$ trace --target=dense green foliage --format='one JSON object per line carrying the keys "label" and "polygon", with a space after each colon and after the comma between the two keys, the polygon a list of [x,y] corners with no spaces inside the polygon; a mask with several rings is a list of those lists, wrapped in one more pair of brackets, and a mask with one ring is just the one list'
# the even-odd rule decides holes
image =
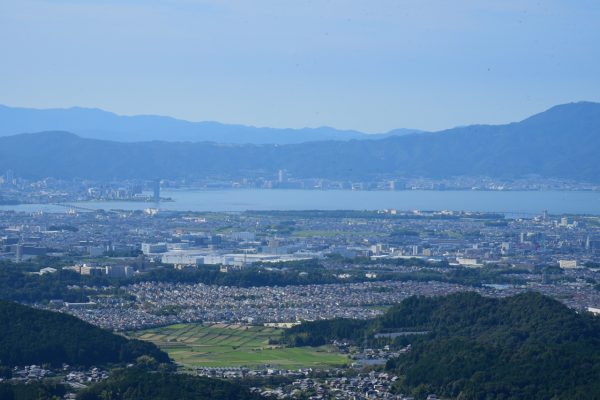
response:
{"label": "dense green foliage", "polygon": [[162,372],[151,372],[136,368],[129,368],[112,372],[109,379],[84,390],[78,394],[78,400],[192,400],[201,400],[205,399],[216,400],[260,399],[260,396],[252,394],[245,388],[236,384],[221,380],[198,377],[185,374],[178,374]]}
{"label": "dense green foliage", "polygon": [[219,267],[205,266],[197,269],[180,271],[168,268],[154,270],[136,277],[131,281],[150,281],[192,283],[202,283],[206,284],[244,287],[259,286],[272,286],[295,285],[319,283],[334,283],[340,280],[317,264],[284,270],[268,269],[262,267],[246,268],[225,273],[219,272]]}
{"label": "dense green foliage", "polygon": [[[371,281],[416,281],[423,282],[436,281],[475,286],[480,286],[486,283],[522,284],[523,280],[505,275],[506,270],[491,266],[484,268],[471,269],[465,268],[447,268],[447,264],[441,263],[432,263],[417,259],[404,259],[382,260],[378,262],[366,259],[349,259],[347,263],[355,263],[357,268],[350,270],[339,269],[335,266],[326,268],[316,260],[259,266],[223,273],[219,272],[218,267],[204,266],[198,269],[181,271],[168,268],[155,270],[135,277],[128,282],[147,281],[190,283],[201,283],[213,285],[220,285],[244,287],[259,286],[274,286],[343,283]],[[386,265],[395,266],[403,265],[410,266],[432,266],[418,271],[402,272],[386,269]],[[366,269],[361,269],[360,264],[369,265],[378,264],[381,268],[376,270],[376,278],[369,278],[365,276]],[[339,274],[349,274],[348,278],[340,278]],[[368,271],[373,273],[373,268]]]}
{"label": "dense green foliage", "polygon": [[[600,319],[586,313],[577,313],[557,301],[536,293],[527,293],[503,299],[484,298],[474,293],[460,293],[445,297],[431,298],[413,297],[392,308],[381,317],[370,321],[359,322],[354,326],[347,320],[320,321],[301,325],[289,330],[287,337],[292,345],[299,335],[304,342],[345,337],[359,341],[366,331],[371,336],[376,332],[411,331],[426,331],[430,334],[409,336],[412,347],[410,352],[388,362],[387,368],[399,374],[401,378],[397,385],[399,391],[416,395],[430,393],[462,399],[597,399],[600,395]],[[403,336],[396,341],[408,339]]]}
{"label": "dense green foliage", "polygon": [[[93,279],[89,277],[83,276],[71,271],[60,271],[54,274],[48,274],[42,275],[32,274],[13,268],[0,268],[0,299],[31,303],[59,299],[71,302],[80,302],[87,301],[87,291],[82,289],[78,290],[67,289],[69,285],[93,285],[98,278]],[[108,280],[100,281],[105,284],[109,284]]]}
{"label": "dense green foliage", "polygon": [[136,340],[130,340],[94,326],[69,315],[36,309],[10,302],[0,301],[0,365],[10,366],[46,363],[57,366],[63,363],[74,365],[97,365],[107,363],[132,362],[144,354],[152,357],[159,362],[169,362],[169,357],[152,343]]}
{"label": "dense green foliage", "polygon": [[[16,263],[6,260],[0,260],[0,300],[8,300],[26,303],[35,303],[58,299],[70,302],[80,302],[87,301],[90,290],[85,287],[108,286],[115,282],[104,276],[93,276],[81,275],[73,271],[60,269],[67,262],[63,259],[54,257],[41,256],[21,263]],[[34,272],[48,266],[58,269],[56,273],[40,275]]]}
{"label": "dense green foliage", "polygon": [[431,337],[416,341],[411,352],[406,356],[389,363],[388,367],[401,373],[404,377],[401,386],[406,389],[424,386],[440,394],[465,398],[579,399],[593,398],[600,393],[600,320],[588,314],[579,314],[556,301],[538,294],[529,293],[501,300],[484,298],[474,294],[461,294],[442,299],[412,299],[402,305],[402,309],[387,315],[381,320],[381,326],[420,326],[433,331]]}
{"label": "dense green foliage", "polygon": [[343,339],[359,340],[363,337],[365,332],[370,326],[372,321],[345,319],[340,319],[316,321],[297,325],[285,331],[284,336],[286,342],[292,346],[320,346],[335,340],[345,340]]}
{"label": "dense green foliage", "polygon": [[0,385],[0,399],[5,400],[55,400],[62,399],[66,391],[65,385],[58,384],[35,382],[24,383],[2,382]]}

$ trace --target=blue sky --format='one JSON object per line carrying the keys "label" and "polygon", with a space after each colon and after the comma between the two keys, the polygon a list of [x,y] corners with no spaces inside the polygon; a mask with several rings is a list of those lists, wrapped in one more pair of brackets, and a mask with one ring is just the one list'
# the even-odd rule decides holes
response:
{"label": "blue sky", "polygon": [[150,0],[0,0],[0,104],[40,108],[78,106],[102,108],[122,114],[162,114],[197,121],[206,120],[276,127],[330,126],[376,132],[402,127],[433,130],[474,123],[500,123],[518,120],[556,104],[581,100],[600,101],[600,1],[456,1],[254,0],[250,1]]}

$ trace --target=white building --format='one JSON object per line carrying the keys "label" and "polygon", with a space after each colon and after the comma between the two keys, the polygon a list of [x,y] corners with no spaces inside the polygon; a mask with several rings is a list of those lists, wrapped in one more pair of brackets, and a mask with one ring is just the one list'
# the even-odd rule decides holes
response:
{"label": "white building", "polygon": [[567,269],[578,268],[577,261],[575,260],[559,260],[559,267],[565,269]]}
{"label": "white building", "polygon": [[166,243],[142,243],[141,248],[142,252],[146,255],[151,254],[162,253],[167,252],[167,247]]}
{"label": "white building", "polygon": [[170,264],[177,265],[175,264],[190,265],[200,265],[205,263],[206,254],[202,252],[186,250],[174,250],[163,254],[161,258],[161,262],[165,264]]}

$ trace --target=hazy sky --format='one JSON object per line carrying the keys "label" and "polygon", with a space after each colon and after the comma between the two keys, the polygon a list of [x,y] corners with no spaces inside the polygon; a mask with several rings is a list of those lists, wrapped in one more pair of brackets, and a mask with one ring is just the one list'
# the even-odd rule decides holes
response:
{"label": "hazy sky", "polygon": [[455,1],[251,0],[229,1],[175,0],[0,0],[0,104],[41,108],[74,106],[97,107],[123,114],[163,114],[196,121],[206,120],[276,127],[330,126],[370,131],[383,131],[398,127],[437,129],[473,123],[499,123],[518,120],[559,103],[583,100],[600,101],[600,0],[530,1]]}

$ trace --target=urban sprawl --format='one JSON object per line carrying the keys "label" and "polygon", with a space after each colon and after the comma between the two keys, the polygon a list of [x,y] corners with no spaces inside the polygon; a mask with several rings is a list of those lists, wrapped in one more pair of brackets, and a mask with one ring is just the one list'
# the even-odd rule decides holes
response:
{"label": "urban sprawl", "polygon": [[[108,330],[128,332],[183,323],[256,325],[286,328],[304,321],[338,318],[369,319],[383,313],[386,308],[412,296],[436,296],[462,291],[475,291],[485,296],[502,297],[533,290],[556,298],[571,308],[600,313],[600,217],[584,215],[550,215],[541,209],[538,215],[519,216],[489,213],[384,209],[375,211],[254,211],[227,213],[163,211],[156,208],[135,211],[97,210],[65,206],[63,213],[0,211],[0,261],[23,267],[28,275],[68,274],[89,279],[69,286],[64,295],[33,303],[38,307],[68,313]],[[396,377],[385,373],[360,370],[351,377],[334,370],[326,377],[316,377],[313,370],[285,370],[266,365],[264,369],[199,367],[194,370],[198,375],[235,378],[257,375],[287,375],[290,383],[254,389],[266,396],[288,398],[298,391],[311,391],[313,398],[404,398],[388,391]],[[4,199],[41,200],[42,186],[32,187],[26,196],[23,182],[10,175],[3,178]],[[72,386],[106,378],[107,371],[72,371],[64,367]],[[52,372],[37,366],[27,366],[14,373],[21,379],[41,379]],[[45,196],[42,202],[91,199],[73,193]],[[106,196],[107,190],[88,188],[83,192],[90,196]],[[124,198],[142,193],[141,188],[123,192]],[[380,350],[358,349],[359,358]],[[147,196],[160,199],[160,185]],[[85,298],[74,302],[71,294],[85,294]],[[334,344],[342,354],[347,350],[346,344]],[[278,183],[289,182],[282,172]]]}

